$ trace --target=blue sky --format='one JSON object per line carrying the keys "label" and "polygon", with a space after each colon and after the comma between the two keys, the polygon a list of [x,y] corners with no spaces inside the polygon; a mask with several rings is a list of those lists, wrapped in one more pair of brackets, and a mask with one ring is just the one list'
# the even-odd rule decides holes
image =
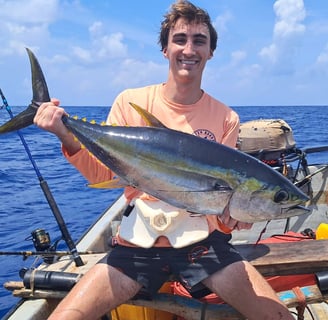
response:
{"label": "blue sky", "polygon": [[[109,106],[118,93],[124,89],[166,81],[168,66],[157,43],[160,21],[172,2],[165,0],[110,0],[106,1],[68,0],[0,0],[0,85],[11,105],[27,105],[31,99],[30,67],[25,47],[32,49],[38,58],[46,77],[51,97],[58,97],[64,105],[88,105]],[[207,65],[202,84],[203,89],[230,106],[249,105],[328,105],[328,0],[196,0],[192,2],[208,11],[219,34],[219,42],[213,58]]]}

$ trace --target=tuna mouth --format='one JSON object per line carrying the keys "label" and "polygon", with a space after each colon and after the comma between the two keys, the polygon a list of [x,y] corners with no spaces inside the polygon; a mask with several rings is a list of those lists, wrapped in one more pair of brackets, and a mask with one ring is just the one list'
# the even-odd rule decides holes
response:
{"label": "tuna mouth", "polygon": [[307,213],[311,211],[310,209],[302,205],[298,204],[299,205],[295,205],[287,207],[281,209],[282,213],[284,212],[287,213],[293,213],[294,211],[301,212],[298,215]]}

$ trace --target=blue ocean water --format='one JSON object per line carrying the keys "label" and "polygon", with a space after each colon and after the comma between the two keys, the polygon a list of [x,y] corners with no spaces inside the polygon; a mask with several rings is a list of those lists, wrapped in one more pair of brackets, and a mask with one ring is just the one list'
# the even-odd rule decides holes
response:
{"label": "blue ocean water", "polygon": [[[34,261],[33,257],[23,260],[22,256],[2,255],[1,252],[14,251],[34,250],[32,242],[25,239],[30,236],[32,231],[38,228],[42,228],[49,232],[52,242],[60,238],[60,232],[55,219],[40,188],[39,181],[17,133],[0,136],[0,217],[1,223],[0,236],[0,318],[19,300],[12,297],[11,293],[3,288],[3,284],[8,281],[20,281],[18,273],[22,267],[31,267]],[[118,195],[120,191],[91,189],[87,187],[86,181],[62,156],[59,143],[55,137],[34,127],[30,127],[21,131],[44,180],[46,180],[67,225],[69,231],[74,241],[78,240],[91,223],[95,221],[99,215]],[[328,106],[241,106],[233,107],[239,114],[242,122],[254,119],[266,118],[275,119],[281,118],[288,122],[293,129],[295,139],[299,148],[328,145]],[[66,110],[72,115],[85,116],[89,120],[94,119],[99,122],[106,118],[109,108],[103,107],[67,107]],[[309,163],[315,163],[328,162],[328,152],[307,155]],[[3,108],[0,112],[0,124],[9,119],[8,113]],[[21,111],[23,107],[12,107],[12,112],[16,114]],[[62,250],[68,250],[63,240],[58,247]]]}

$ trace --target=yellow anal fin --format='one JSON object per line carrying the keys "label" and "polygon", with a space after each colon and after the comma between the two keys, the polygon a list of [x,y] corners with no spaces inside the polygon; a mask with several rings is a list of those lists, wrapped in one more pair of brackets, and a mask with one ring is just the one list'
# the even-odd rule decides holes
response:
{"label": "yellow anal fin", "polygon": [[147,126],[155,127],[160,128],[167,128],[164,124],[153,115],[152,114],[136,104],[131,102],[128,103],[140,114],[140,115],[146,123]]}
{"label": "yellow anal fin", "polygon": [[92,188],[107,189],[113,189],[126,187],[126,184],[124,183],[119,179],[114,179],[110,180],[98,183],[92,184],[87,185]]}

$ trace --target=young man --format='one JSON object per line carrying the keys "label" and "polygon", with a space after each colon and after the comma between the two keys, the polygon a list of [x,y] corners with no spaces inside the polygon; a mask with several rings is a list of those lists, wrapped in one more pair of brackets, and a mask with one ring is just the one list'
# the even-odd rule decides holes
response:
{"label": "young man", "polygon": [[[250,225],[233,220],[227,210],[221,219],[215,216],[192,217],[186,212],[168,205],[128,186],[125,190],[127,201],[134,204],[134,208],[128,216],[123,218],[119,233],[117,236],[118,244],[111,252],[106,263],[99,263],[86,274],[59,305],[49,319],[95,319],[137,295],[151,297],[171,275],[175,276],[195,298],[208,293],[208,289],[217,294],[243,314],[247,319],[293,319],[287,308],[280,302],[275,293],[262,277],[229,243],[231,237],[227,230],[249,228]],[[202,73],[208,60],[212,58],[217,42],[217,35],[206,12],[187,1],[177,1],[165,16],[161,26],[160,43],[164,57],[168,60],[170,66],[166,83],[124,91],[115,100],[107,120],[109,124],[140,126],[144,125],[143,120],[129,105],[130,101],[139,105],[151,113],[168,127],[209,139],[234,147],[238,136],[239,122],[238,115],[225,105],[206,94],[201,88]],[[92,157],[71,135],[61,121],[64,110],[58,107],[58,99],[41,106],[35,118],[35,123],[40,127],[56,134],[62,143],[65,156],[92,183],[109,180],[115,175]],[[155,225],[150,225],[149,220],[144,218],[151,216],[155,219],[158,214],[167,217],[173,214],[180,219],[163,219],[172,223],[166,226],[167,233],[163,235]],[[175,231],[177,227],[183,236],[177,237]]]}

